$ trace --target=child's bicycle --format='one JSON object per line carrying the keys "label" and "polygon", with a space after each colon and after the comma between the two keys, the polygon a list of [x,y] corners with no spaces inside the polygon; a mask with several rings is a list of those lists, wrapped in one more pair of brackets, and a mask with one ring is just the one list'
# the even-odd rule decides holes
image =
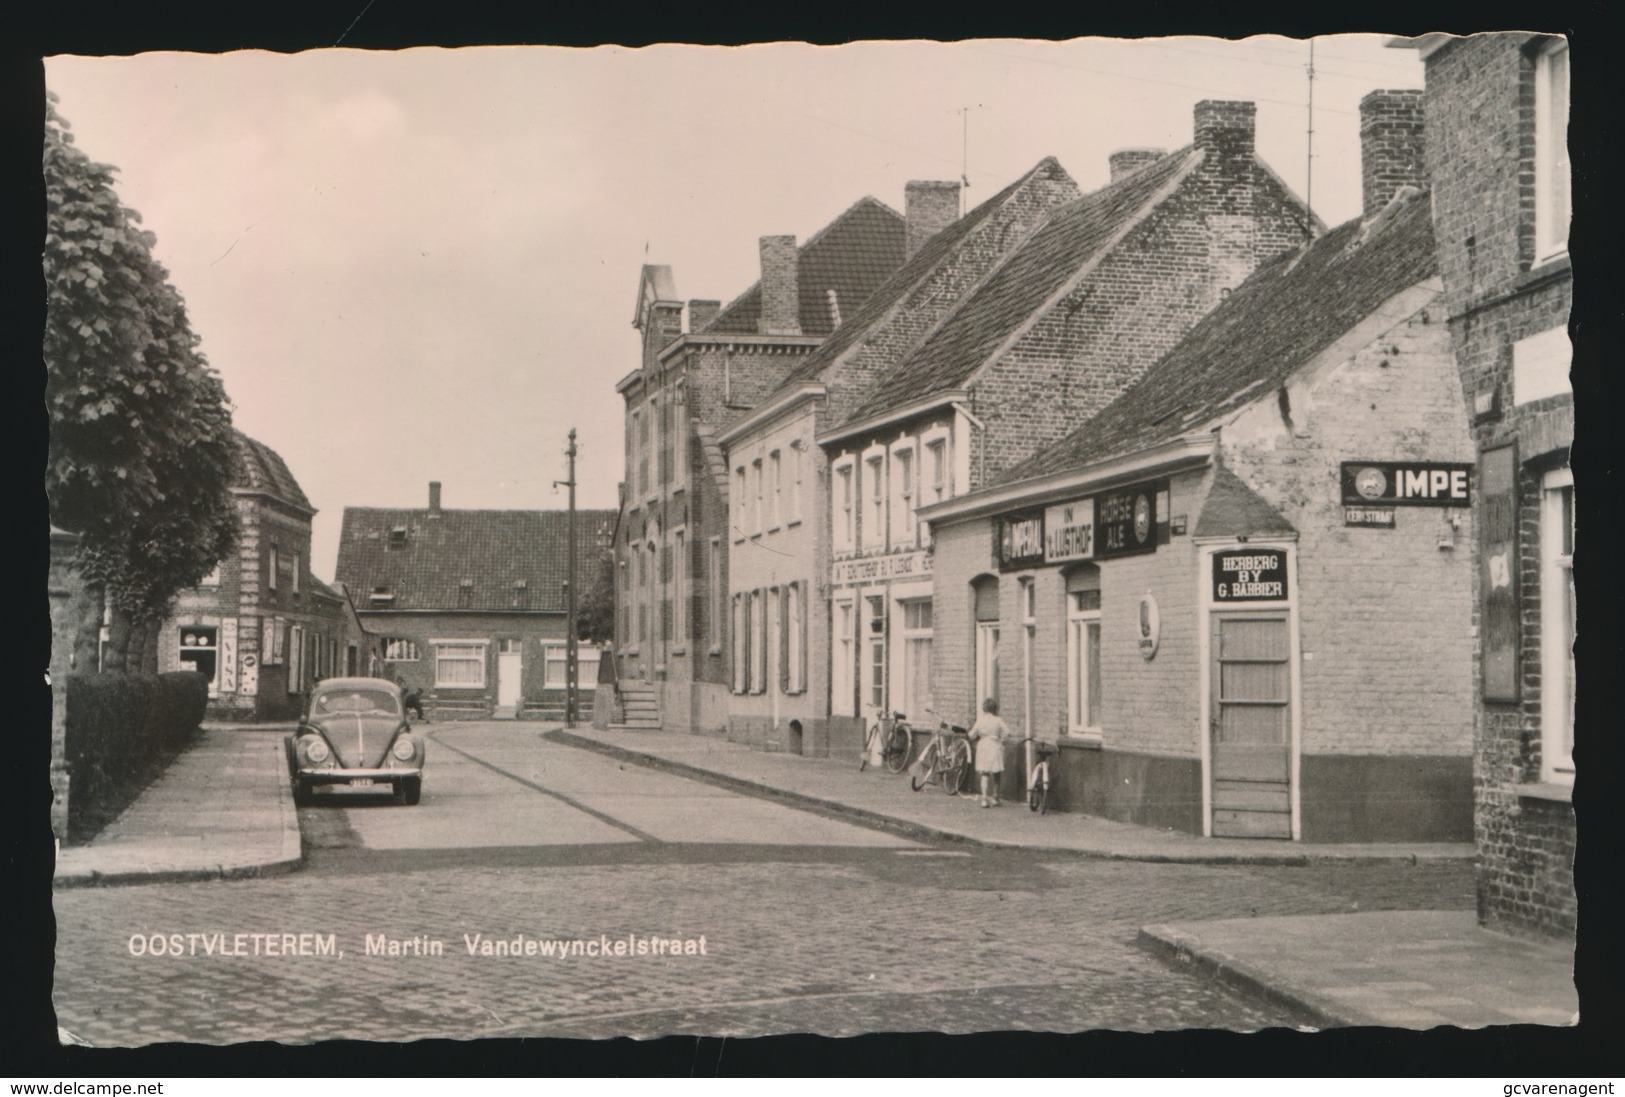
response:
{"label": "child's bicycle", "polygon": [[907,767],[912,745],[912,730],[903,712],[894,712],[892,720],[881,719],[870,727],[860,759],[860,772],[867,768],[871,757],[879,758],[889,772],[900,775]]}
{"label": "child's bicycle", "polygon": [[918,759],[916,773],[911,776],[911,786],[914,791],[919,791],[934,780],[938,780],[948,795],[958,795],[971,768],[972,756],[966,728],[942,720]]}
{"label": "child's bicycle", "polygon": [[1041,814],[1047,814],[1047,807],[1052,781],[1050,760],[1059,753],[1056,743],[1036,739],[1029,735],[1025,741],[1032,744],[1034,763],[1028,773],[1027,786],[1028,806],[1031,811]]}

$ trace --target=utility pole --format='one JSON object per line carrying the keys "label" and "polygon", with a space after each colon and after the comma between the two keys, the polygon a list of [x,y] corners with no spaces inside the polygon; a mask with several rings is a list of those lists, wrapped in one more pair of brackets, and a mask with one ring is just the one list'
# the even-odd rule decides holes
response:
{"label": "utility pole", "polygon": [[1313,123],[1315,70],[1314,65],[1315,42],[1312,37],[1309,41],[1309,58],[1307,68],[1308,92],[1306,172],[1306,185],[1305,204],[1309,217],[1308,235],[1313,240],[1314,234],[1312,204],[1313,161],[1314,157],[1313,142],[1314,128]]}
{"label": "utility pole", "polygon": [[[577,628],[576,495],[575,461],[577,454],[576,429],[572,427],[568,434],[569,442],[566,450],[568,479],[562,482],[568,489],[566,607],[567,611],[565,727],[571,729],[576,728],[578,707],[578,680],[579,674]],[[562,481],[554,481],[556,487]]]}

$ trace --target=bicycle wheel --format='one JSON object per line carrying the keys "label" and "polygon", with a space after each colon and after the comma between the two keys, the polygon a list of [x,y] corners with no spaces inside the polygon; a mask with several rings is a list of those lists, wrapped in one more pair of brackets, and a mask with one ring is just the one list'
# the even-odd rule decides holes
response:
{"label": "bicycle wheel", "polygon": [[922,752],[915,772],[910,779],[912,789],[917,792],[923,788],[933,779],[937,754],[937,744],[933,742],[928,744]]}
{"label": "bicycle wheel", "polygon": [[956,743],[955,747],[951,749],[949,759],[944,768],[943,777],[944,791],[951,796],[956,796],[961,792],[969,766],[968,748],[963,743]]}
{"label": "bicycle wheel", "polygon": [[908,725],[898,722],[893,725],[887,738],[884,750],[884,758],[887,769],[894,774],[900,774],[906,769],[911,751],[912,738]]}
{"label": "bicycle wheel", "polygon": [[880,732],[879,725],[875,724],[868,730],[860,756],[860,773],[867,768],[871,754],[878,749],[880,741]]}
{"label": "bicycle wheel", "polygon": [[1047,803],[1049,790],[1047,776],[1046,779],[1040,787],[1038,791],[1038,812],[1041,816],[1047,814]]}

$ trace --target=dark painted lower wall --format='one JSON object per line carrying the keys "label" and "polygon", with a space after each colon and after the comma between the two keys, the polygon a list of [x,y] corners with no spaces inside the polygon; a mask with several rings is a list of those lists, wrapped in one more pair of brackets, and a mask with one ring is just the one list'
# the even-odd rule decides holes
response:
{"label": "dark painted lower wall", "polygon": [[1302,837],[1305,842],[1471,842],[1473,838],[1473,800],[1471,757],[1403,756],[1341,756],[1303,755],[1300,760]]}
{"label": "dark painted lower wall", "polygon": [[776,728],[769,717],[761,716],[736,715],[729,718],[724,737],[730,741],[773,752],[795,753],[808,757],[828,757],[846,759],[856,762],[861,750],[865,730],[860,720],[851,717],[797,718],[799,729],[791,726],[792,720],[783,719]]}
{"label": "dark painted lower wall", "polygon": [[[1063,747],[1051,766],[1056,775],[1052,780],[1051,804],[1067,811],[1077,811],[1117,821],[1196,834],[1202,833],[1201,800],[1201,769],[1199,760],[1142,755],[1120,751]],[[1024,797],[1025,778],[1019,746],[1007,762],[1002,788],[1005,797]]]}

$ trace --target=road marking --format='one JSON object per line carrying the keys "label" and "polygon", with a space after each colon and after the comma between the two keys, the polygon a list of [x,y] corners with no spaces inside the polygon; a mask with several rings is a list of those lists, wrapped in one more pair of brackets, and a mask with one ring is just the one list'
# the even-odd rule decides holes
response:
{"label": "road marking", "polygon": [[666,844],[657,837],[634,827],[568,796],[504,769],[440,738],[437,732],[426,735],[440,745],[496,773],[537,792],[554,798],[577,810],[645,842],[660,845]]}

